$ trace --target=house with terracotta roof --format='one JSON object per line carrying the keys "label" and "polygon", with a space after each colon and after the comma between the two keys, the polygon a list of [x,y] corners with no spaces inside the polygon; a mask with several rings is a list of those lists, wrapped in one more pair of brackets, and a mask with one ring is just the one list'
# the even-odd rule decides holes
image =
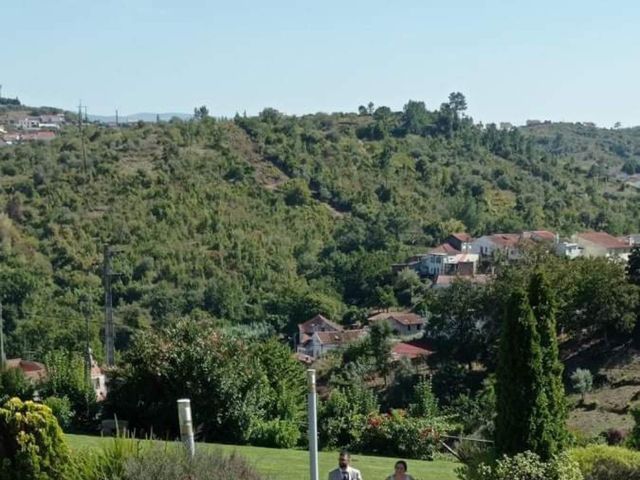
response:
{"label": "house with terracotta roof", "polygon": [[484,258],[495,258],[496,255],[502,255],[509,260],[519,260],[522,256],[522,249],[525,244],[542,243],[553,244],[557,242],[557,234],[553,232],[544,230],[536,230],[534,231],[524,231],[520,233],[500,233],[483,236],[473,241],[472,246],[472,252],[478,254]]}
{"label": "house with terracotta roof", "polygon": [[317,331],[305,342],[300,344],[297,350],[297,354],[303,354],[314,359],[318,359],[329,351],[344,347],[359,340],[368,334],[367,329],[359,329],[357,330],[329,331]]}
{"label": "house with terracotta roof", "polygon": [[426,347],[422,341],[414,341],[410,342],[400,342],[394,345],[391,350],[391,355],[392,361],[398,361],[404,358],[415,364],[424,362],[433,352],[433,351]]}
{"label": "house with terracotta roof", "polygon": [[21,359],[22,358],[17,358],[13,359],[7,359],[5,364],[7,369],[20,369],[24,375],[31,383],[36,384],[46,379],[47,377],[47,373],[45,365],[41,363],[33,361]]}
{"label": "house with terracotta roof", "polygon": [[328,319],[322,315],[318,314],[312,318],[298,325],[298,334],[299,344],[303,344],[311,338],[315,332],[339,332],[345,330],[342,326]]}
{"label": "house with terracotta roof", "polygon": [[629,241],[625,242],[605,232],[590,231],[578,233],[573,236],[572,240],[583,249],[583,255],[587,257],[596,257],[619,258],[627,262],[632,248]]}
{"label": "house with terracotta roof", "polygon": [[383,312],[370,316],[368,320],[370,324],[378,322],[386,322],[394,333],[401,336],[414,335],[422,331],[423,331],[426,322],[422,316],[415,313],[405,312]]}
{"label": "house with terracotta roof", "polygon": [[479,254],[470,252],[470,245],[463,244],[464,251],[458,250],[449,243],[445,243],[430,250],[428,254],[421,259],[419,273],[425,276],[434,277],[441,274],[447,274],[472,275],[476,273],[479,259]]}
{"label": "house with terracotta roof", "polygon": [[450,235],[445,239],[445,243],[449,244],[457,250],[461,252],[470,252],[473,240],[473,239],[468,233],[462,232],[454,233]]}

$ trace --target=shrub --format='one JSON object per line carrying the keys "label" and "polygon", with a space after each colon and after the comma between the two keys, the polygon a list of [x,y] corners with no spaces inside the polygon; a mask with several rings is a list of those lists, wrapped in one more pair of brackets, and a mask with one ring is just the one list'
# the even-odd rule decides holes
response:
{"label": "shrub", "polygon": [[23,402],[17,398],[11,398],[0,409],[0,480],[63,480],[68,471],[69,459],[69,451],[57,421],[49,407],[29,401]]}
{"label": "shrub", "polygon": [[68,429],[71,423],[73,413],[69,399],[65,396],[61,398],[56,396],[52,396],[45,399],[43,403],[50,408],[53,414],[56,418],[61,428],[64,430]]}
{"label": "shrub", "polygon": [[274,420],[259,422],[251,436],[251,443],[259,446],[279,448],[291,448],[295,447],[300,437],[300,432],[298,427],[293,421],[276,419]]}
{"label": "shrub", "polygon": [[607,445],[614,446],[619,445],[623,443],[627,435],[626,431],[619,429],[611,428],[602,433]]}
{"label": "shrub", "polygon": [[262,478],[243,458],[235,454],[226,457],[219,451],[208,451],[197,450],[193,459],[189,459],[182,448],[156,447],[137,457],[133,457],[127,462],[123,480],[207,480],[211,479],[222,480],[261,480]]}
{"label": "shrub", "polygon": [[543,462],[537,454],[528,451],[511,457],[506,456],[492,464],[486,463],[480,465],[475,468],[458,469],[459,478],[469,480],[582,480],[583,478],[576,462],[564,454],[554,457],[550,462]]}
{"label": "shrub", "polygon": [[586,394],[592,390],[593,386],[593,377],[591,373],[588,369],[584,369],[578,368],[572,374],[570,378],[573,386],[574,390],[581,394],[581,399],[584,404]]}
{"label": "shrub", "polygon": [[396,456],[418,459],[432,459],[439,440],[440,433],[450,428],[442,418],[418,418],[408,417],[403,410],[392,410],[391,414],[373,414],[368,417],[359,442],[356,448],[361,451],[383,455]]}
{"label": "shrub", "polygon": [[574,449],[570,452],[571,458],[577,462],[586,480],[640,480],[640,453],[620,447],[616,447],[601,445],[594,445],[586,447]]}
{"label": "shrub", "polygon": [[83,450],[76,453],[73,457],[71,472],[69,476],[69,480],[125,480],[125,471],[128,460],[138,458],[141,454],[141,441],[124,437],[115,437],[104,444],[100,450]]}
{"label": "shrub", "polygon": [[10,368],[4,370],[0,369],[0,405],[11,398],[16,397],[26,400],[33,398],[34,389],[30,382],[26,378],[21,369],[17,368]]}

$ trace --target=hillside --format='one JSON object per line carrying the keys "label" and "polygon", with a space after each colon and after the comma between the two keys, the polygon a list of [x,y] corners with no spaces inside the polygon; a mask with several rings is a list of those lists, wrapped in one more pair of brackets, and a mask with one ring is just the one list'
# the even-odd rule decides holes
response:
{"label": "hillside", "polygon": [[[583,127],[559,125],[503,131],[475,124],[464,113],[464,100],[454,94],[439,110],[428,111],[422,102],[409,102],[402,113],[384,107],[352,113],[289,117],[267,108],[257,117],[146,124],[117,129],[89,124],[80,135],[76,126],[66,126],[54,141],[1,147],[0,151],[0,203],[5,213],[0,220],[2,295],[8,327],[10,355],[39,355],[53,348],[66,347],[79,350],[84,341],[84,309],[91,318],[94,351],[100,353],[102,247],[108,242],[120,248],[113,267],[118,273],[114,288],[119,349],[126,346],[131,331],[185,316],[217,320],[223,324],[256,323],[289,333],[291,325],[320,311],[337,319],[380,304],[391,289],[390,264],[441,240],[452,231],[465,230],[473,234],[547,228],[566,233],[585,228],[604,229],[616,234],[640,231],[640,204],[635,189],[625,189],[615,175],[594,175],[588,166],[591,156],[576,153],[587,147],[595,159],[604,159],[612,173],[636,154],[637,130],[595,130],[592,136],[578,134]],[[627,146],[628,153],[606,146],[611,134]]]}

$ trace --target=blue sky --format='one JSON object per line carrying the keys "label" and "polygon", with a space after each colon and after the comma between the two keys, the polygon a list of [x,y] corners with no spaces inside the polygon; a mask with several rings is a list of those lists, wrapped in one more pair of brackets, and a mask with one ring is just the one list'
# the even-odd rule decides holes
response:
{"label": "blue sky", "polygon": [[206,104],[215,115],[255,114],[267,105],[292,114],[326,111],[353,111],[370,101],[399,110],[408,99],[424,100],[428,107],[437,107],[451,91],[462,91],[467,97],[470,114],[478,121],[523,123],[527,118],[574,121],[592,121],[607,127],[620,120],[625,126],[640,125],[640,1],[545,0],[531,1],[415,1],[341,0],[310,1],[100,0],[19,0],[0,4],[0,82],[4,96],[19,96],[26,104],[58,106],[73,109],[81,98],[92,114],[151,112],[191,112],[195,106]]}

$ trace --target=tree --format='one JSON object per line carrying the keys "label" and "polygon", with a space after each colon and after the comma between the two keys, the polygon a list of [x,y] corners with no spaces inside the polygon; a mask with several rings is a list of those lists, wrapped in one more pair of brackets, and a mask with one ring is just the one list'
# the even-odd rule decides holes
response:
{"label": "tree", "polygon": [[413,393],[413,403],[410,404],[409,411],[412,416],[432,418],[438,416],[439,411],[438,402],[433,392],[431,381],[422,381],[415,385]]}
{"label": "tree", "polygon": [[485,308],[487,296],[487,291],[485,287],[471,284],[468,280],[457,279],[449,288],[438,291],[428,308],[431,314],[430,325],[437,343],[439,353],[453,358],[467,365],[470,371],[473,362],[483,357],[486,353],[488,344],[487,340],[490,318],[486,315]]}
{"label": "tree", "polygon": [[499,453],[511,455],[530,450],[546,459],[550,458],[550,446],[553,442],[552,433],[546,428],[550,421],[542,365],[542,350],[540,344],[540,336],[536,327],[536,321],[525,291],[519,287],[511,294],[504,313],[502,334],[500,345],[496,380],[497,414],[495,422],[495,444]]}
{"label": "tree", "polygon": [[404,106],[403,121],[403,127],[406,132],[418,135],[423,135],[430,122],[430,118],[424,102],[411,100]]}
{"label": "tree", "polygon": [[204,105],[202,105],[202,106],[194,108],[194,119],[197,120],[203,120],[209,117],[209,112],[208,108]]}
{"label": "tree", "polygon": [[561,451],[567,439],[566,423],[567,417],[567,412],[564,388],[562,379],[563,371],[563,366],[559,358],[559,352],[557,340],[556,319],[556,299],[546,276],[543,271],[539,269],[534,273],[529,286],[529,300],[536,320],[536,324],[540,337],[540,344],[542,352],[542,359],[543,387],[547,398],[549,414],[549,423],[544,426],[549,431],[550,442],[547,448],[549,455],[553,455]]}
{"label": "tree", "polygon": [[633,246],[633,248],[629,257],[626,269],[627,275],[629,282],[635,285],[640,286],[640,245]]}
{"label": "tree", "polygon": [[370,330],[369,338],[372,356],[374,360],[378,372],[384,377],[385,386],[387,382],[387,375],[389,374],[391,367],[391,328],[387,322],[377,322]]}
{"label": "tree", "polygon": [[465,96],[459,92],[453,92],[448,96],[449,103],[448,101],[450,107],[457,115],[463,113],[467,108],[467,104]]}
{"label": "tree", "polygon": [[575,390],[581,394],[581,400],[583,404],[585,401],[586,394],[592,390],[593,384],[593,377],[590,371],[586,369],[577,368],[571,375],[571,379],[572,385]]}
{"label": "tree", "polygon": [[371,100],[367,105],[367,112],[370,116],[371,115],[373,114],[375,105],[374,104]]}

